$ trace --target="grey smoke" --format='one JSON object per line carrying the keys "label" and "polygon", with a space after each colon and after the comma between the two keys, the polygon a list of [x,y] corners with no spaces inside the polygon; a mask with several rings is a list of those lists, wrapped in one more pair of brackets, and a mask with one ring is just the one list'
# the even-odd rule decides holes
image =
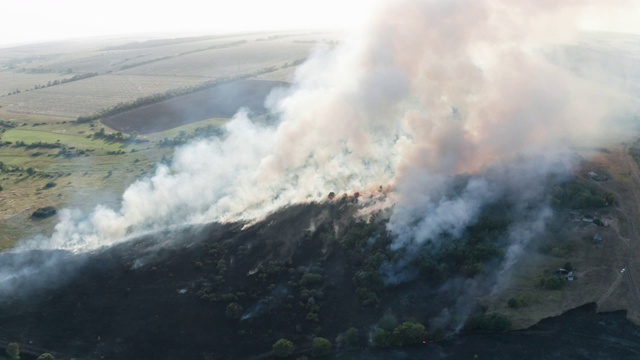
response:
{"label": "grey smoke", "polygon": [[[26,241],[18,249],[60,249],[80,253],[119,243],[133,237],[177,225],[259,219],[280,207],[295,203],[321,201],[327,193],[375,192],[381,185],[388,190],[379,202],[371,201],[372,208],[386,208],[391,212],[389,229],[396,239],[392,246],[411,260],[413,248],[430,240],[436,246],[442,234],[458,238],[468,226],[474,224],[483,208],[501,197],[509,197],[521,206],[519,220],[509,230],[505,269],[514,264],[529,241],[544,230],[549,213],[546,189],[549,177],[561,178],[570,174],[575,164],[568,148],[578,145],[599,146],[607,139],[624,133],[623,123],[610,121],[638,107],[627,95],[550,63],[542,50],[549,44],[571,39],[584,11],[598,6],[597,1],[545,1],[397,0],[379,2],[369,22],[336,49],[317,49],[297,71],[292,88],[272,94],[267,104],[280,120],[273,127],[255,124],[244,111],[237,114],[226,126],[226,138],[197,141],[178,149],[171,165],[159,165],[154,175],[130,185],[115,208],[99,206],[89,214],[74,210],[64,210],[51,238]],[[410,279],[400,262],[386,271],[393,276],[408,276],[393,282]],[[600,6],[603,17],[612,5]],[[459,289],[469,295],[469,287]]]}

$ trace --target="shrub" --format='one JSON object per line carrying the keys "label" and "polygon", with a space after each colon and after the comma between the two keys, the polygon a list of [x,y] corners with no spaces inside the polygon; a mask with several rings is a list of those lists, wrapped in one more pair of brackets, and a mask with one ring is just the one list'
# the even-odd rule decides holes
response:
{"label": "shrub", "polygon": [[239,319],[242,315],[244,311],[243,307],[239,304],[234,302],[231,302],[227,307],[225,311],[225,316],[230,319]]}
{"label": "shrub", "polygon": [[359,341],[360,336],[359,333],[358,329],[351,327],[345,332],[344,337],[345,340],[347,344],[352,345],[356,345]]}
{"label": "shrub", "polygon": [[33,218],[45,218],[50,217],[56,214],[57,210],[52,206],[48,206],[46,207],[40,208],[35,211],[32,215]]}
{"label": "shrub", "polygon": [[13,360],[19,360],[20,358],[20,351],[19,344],[15,342],[13,342],[8,344],[6,351],[7,355]]}
{"label": "shrub", "polygon": [[312,346],[311,353],[312,357],[320,357],[329,355],[332,351],[332,345],[330,341],[325,338],[321,337],[315,337],[312,342]]}
{"label": "shrub", "polygon": [[414,322],[407,321],[401,325],[396,328],[393,332],[394,344],[398,346],[404,346],[408,345],[417,344],[424,340],[426,336],[426,329],[422,324]]}
{"label": "shrub", "polygon": [[375,333],[372,339],[372,346],[382,348],[391,346],[392,342],[392,335],[391,333],[380,328],[378,328]]}
{"label": "shrub", "polygon": [[559,290],[563,288],[565,284],[565,280],[562,279],[557,277],[550,277],[552,278],[545,279],[541,279],[540,284],[540,285],[546,289],[553,290]]}
{"label": "shrub", "polygon": [[290,341],[284,338],[282,338],[272,345],[272,349],[273,353],[276,357],[283,358],[289,357],[293,352],[294,350],[294,344]]}
{"label": "shrub", "polygon": [[505,331],[509,329],[512,325],[511,321],[505,316],[501,314],[494,313],[492,314],[477,314],[470,317],[466,324],[466,328],[470,330],[489,331]]}
{"label": "shrub", "polygon": [[396,317],[392,314],[390,313],[386,313],[379,321],[377,326],[384,330],[389,332],[394,330],[398,324]]}
{"label": "shrub", "polygon": [[47,189],[55,187],[57,185],[56,183],[52,181],[53,182],[47,182],[49,183],[45,184],[44,189]]}
{"label": "shrub", "polygon": [[517,299],[513,298],[510,298],[508,301],[508,306],[511,308],[516,309],[520,307],[520,305]]}

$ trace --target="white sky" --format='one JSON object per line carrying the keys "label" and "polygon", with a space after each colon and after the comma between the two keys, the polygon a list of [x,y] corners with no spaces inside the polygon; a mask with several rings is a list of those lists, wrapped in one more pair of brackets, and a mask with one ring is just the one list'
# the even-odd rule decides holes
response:
{"label": "white sky", "polygon": [[0,10],[3,15],[0,21],[0,45],[51,40],[82,38],[99,36],[156,33],[160,32],[194,34],[264,30],[310,29],[349,28],[362,21],[364,11],[373,0],[250,0],[113,0],[103,1],[81,0],[0,0]]}
{"label": "white sky", "polygon": [[[268,30],[350,28],[362,22],[375,0],[164,0],[0,0],[0,10],[3,16],[0,22],[0,45],[51,40],[82,38],[100,36],[159,33],[169,33],[197,35],[217,33]],[[640,11],[626,7],[618,9],[612,5],[612,12],[604,16],[596,10],[585,24],[590,29],[640,33]],[[629,4],[639,4],[640,0],[628,0]]]}

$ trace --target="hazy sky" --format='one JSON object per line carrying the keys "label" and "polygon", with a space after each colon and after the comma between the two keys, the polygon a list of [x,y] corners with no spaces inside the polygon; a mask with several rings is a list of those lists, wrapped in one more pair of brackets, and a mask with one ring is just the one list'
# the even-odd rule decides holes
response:
{"label": "hazy sky", "polygon": [[[367,12],[376,0],[176,0],[171,1],[157,0],[0,0],[3,17],[0,23],[0,45],[48,40],[129,34],[172,33],[197,34],[262,30],[270,30],[340,28],[350,28],[362,22]],[[586,23],[587,28],[615,31],[636,32],[640,24],[640,12],[624,8],[614,15],[609,14],[604,19],[600,13],[595,13]],[[638,4],[640,0],[629,0],[629,4]]]}
{"label": "hazy sky", "polygon": [[261,30],[281,30],[300,28],[339,28],[350,27],[362,20],[363,11],[373,0],[188,0],[171,1],[155,0],[116,0],[102,1],[80,0],[1,0],[3,18],[0,22],[0,45],[47,40],[112,35],[165,32],[200,33],[231,32]]}

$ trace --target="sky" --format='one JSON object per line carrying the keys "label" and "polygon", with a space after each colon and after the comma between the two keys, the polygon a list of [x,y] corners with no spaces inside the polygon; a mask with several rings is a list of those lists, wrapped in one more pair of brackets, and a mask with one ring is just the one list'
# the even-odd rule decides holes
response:
{"label": "sky", "polygon": [[365,11],[373,0],[211,0],[207,1],[197,0],[164,1],[152,0],[119,0],[99,1],[77,0],[2,0],[3,19],[0,23],[0,45],[56,40],[118,35],[161,33],[202,34],[270,30],[311,29],[348,29],[362,22]]}
{"label": "sky", "polygon": [[[78,0],[2,0],[3,19],[0,23],[0,46],[43,41],[119,35],[177,34],[192,35],[268,30],[313,29],[349,29],[357,27],[365,18],[375,0],[191,0],[169,1],[147,0],[118,0],[100,1]],[[625,7],[616,12],[612,5],[613,11],[605,18],[598,12],[584,20],[584,29],[640,33],[640,11]],[[629,0],[629,4],[640,4],[640,0]]]}

